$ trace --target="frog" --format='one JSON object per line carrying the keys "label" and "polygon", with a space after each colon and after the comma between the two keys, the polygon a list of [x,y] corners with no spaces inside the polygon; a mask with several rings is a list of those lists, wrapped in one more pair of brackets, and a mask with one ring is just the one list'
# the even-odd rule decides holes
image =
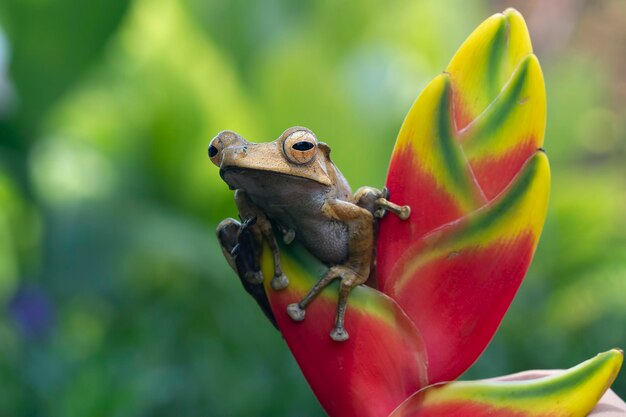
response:
{"label": "frog", "polygon": [[365,186],[353,193],[349,183],[331,159],[329,145],[322,141],[308,128],[295,126],[287,129],[274,141],[262,143],[250,142],[237,133],[227,130],[220,132],[209,142],[208,155],[212,163],[219,168],[219,175],[233,192],[240,219],[228,218],[218,224],[217,234],[223,253],[231,267],[237,272],[246,290],[254,296],[270,319],[272,313],[257,287],[262,285],[264,279],[260,266],[262,248],[265,243],[272,254],[274,271],[270,283],[272,290],[280,291],[288,286],[289,280],[282,270],[277,235],[281,235],[285,244],[291,244],[294,240],[300,244],[315,258],[328,267],[325,273],[299,302],[288,305],[286,313],[295,321],[304,321],[306,309],[331,282],[340,280],[335,320],[329,336],[335,341],[344,342],[350,338],[345,325],[345,317],[350,291],[374,278],[375,262],[375,236],[378,222],[388,211],[406,221],[410,214],[410,207],[398,205],[390,201],[388,190]]}

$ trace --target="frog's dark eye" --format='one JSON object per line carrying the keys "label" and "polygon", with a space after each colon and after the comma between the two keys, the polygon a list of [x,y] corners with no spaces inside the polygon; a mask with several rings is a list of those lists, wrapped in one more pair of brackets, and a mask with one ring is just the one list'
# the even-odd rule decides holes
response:
{"label": "frog's dark eye", "polygon": [[218,134],[211,142],[208,148],[208,155],[212,162],[214,164],[219,167],[221,163],[222,156],[221,151],[223,148],[223,143]]}
{"label": "frog's dark eye", "polygon": [[298,151],[302,152],[307,151],[311,149],[315,146],[313,143],[305,141],[301,141],[292,145],[292,148]]}
{"label": "frog's dark eye", "polygon": [[288,135],[283,142],[283,151],[286,157],[290,162],[298,164],[305,164],[311,161],[315,157],[317,149],[317,142],[313,134],[307,130],[296,130]]}

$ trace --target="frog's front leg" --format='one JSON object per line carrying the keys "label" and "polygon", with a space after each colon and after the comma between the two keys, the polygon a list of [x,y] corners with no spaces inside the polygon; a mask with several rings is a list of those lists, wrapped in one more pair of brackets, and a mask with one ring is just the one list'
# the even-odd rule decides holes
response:
{"label": "frog's front leg", "polygon": [[[271,285],[274,290],[281,290],[288,286],[288,280],[282,271],[280,260],[280,254],[278,245],[270,221],[263,212],[251,201],[246,193],[242,190],[238,189],[235,193],[235,200],[240,216],[244,221],[248,219],[256,219],[250,228],[256,235],[262,237],[261,244],[264,239],[269,247],[273,257],[274,269],[274,277],[272,278]],[[257,273],[262,281],[263,278],[260,269]],[[261,250],[257,251],[259,257],[261,254]]]}
{"label": "frog's front leg", "polygon": [[341,221],[348,226],[348,259],[343,265],[332,266],[322,278],[299,303],[290,304],[287,309],[289,316],[296,321],[302,321],[305,317],[305,309],[318,294],[335,279],[339,278],[341,281],[335,323],[329,337],[336,341],[346,341],[349,336],[344,327],[344,320],[347,304],[348,295],[353,288],[363,283],[368,279],[374,242],[373,233],[373,216],[371,212],[352,203],[340,200],[328,200],[322,207],[322,213],[330,219]]}
{"label": "frog's front leg", "polygon": [[382,190],[375,188],[366,186],[358,189],[354,195],[354,199],[357,205],[364,208],[373,213],[376,218],[383,218],[387,210],[393,213],[403,220],[407,220],[410,215],[410,208],[408,205],[400,206],[388,200],[389,198],[389,191],[385,186]]}

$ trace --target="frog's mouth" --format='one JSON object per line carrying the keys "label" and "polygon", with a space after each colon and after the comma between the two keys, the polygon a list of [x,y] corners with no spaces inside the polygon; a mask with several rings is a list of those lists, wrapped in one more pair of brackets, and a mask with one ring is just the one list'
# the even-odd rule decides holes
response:
{"label": "frog's mouth", "polygon": [[329,188],[328,186],[309,178],[277,172],[258,169],[237,167],[223,167],[220,171],[220,176],[232,190],[238,189],[242,189],[251,194],[266,194],[268,197],[278,195],[286,196],[290,195],[296,198],[300,193],[307,192],[309,193],[316,190],[320,191]]}

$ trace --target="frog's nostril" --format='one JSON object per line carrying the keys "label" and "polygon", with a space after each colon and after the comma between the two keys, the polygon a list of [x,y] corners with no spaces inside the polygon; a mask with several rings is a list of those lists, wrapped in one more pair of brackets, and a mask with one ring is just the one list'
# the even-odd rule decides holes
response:
{"label": "frog's nostril", "polygon": [[208,154],[210,158],[213,158],[216,154],[217,156],[218,150],[215,146],[211,145],[210,145],[208,150]]}

